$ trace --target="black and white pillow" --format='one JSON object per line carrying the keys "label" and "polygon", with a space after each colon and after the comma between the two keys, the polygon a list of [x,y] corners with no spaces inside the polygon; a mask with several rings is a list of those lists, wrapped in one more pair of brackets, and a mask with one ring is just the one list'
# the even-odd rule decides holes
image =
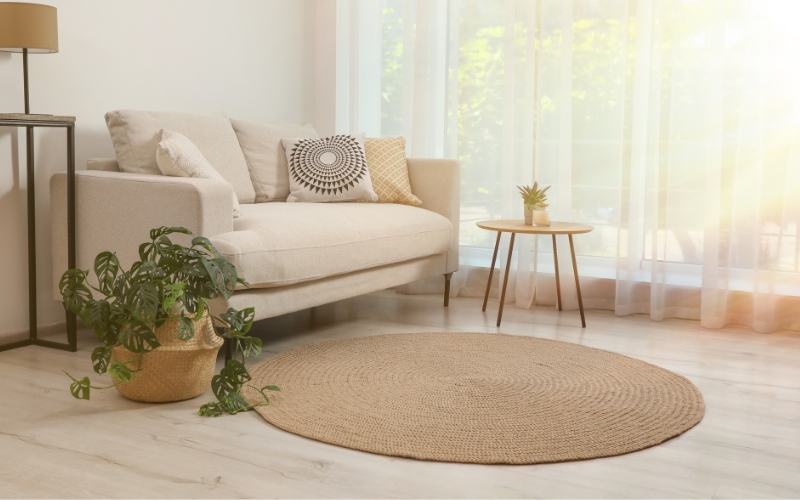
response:
{"label": "black and white pillow", "polygon": [[293,202],[333,202],[362,200],[377,201],[378,197],[374,191],[367,166],[364,145],[365,133],[350,135],[339,135],[318,139],[282,139],[286,153],[289,173],[290,193],[286,201]]}

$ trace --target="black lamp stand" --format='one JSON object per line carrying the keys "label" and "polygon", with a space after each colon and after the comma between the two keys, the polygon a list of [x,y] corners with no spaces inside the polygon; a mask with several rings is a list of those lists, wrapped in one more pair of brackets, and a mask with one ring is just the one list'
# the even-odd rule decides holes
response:
{"label": "black lamp stand", "polygon": [[30,114],[29,97],[28,74],[28,48],[23,48],[23,64],[24,86],[24,103],[25,115]]}

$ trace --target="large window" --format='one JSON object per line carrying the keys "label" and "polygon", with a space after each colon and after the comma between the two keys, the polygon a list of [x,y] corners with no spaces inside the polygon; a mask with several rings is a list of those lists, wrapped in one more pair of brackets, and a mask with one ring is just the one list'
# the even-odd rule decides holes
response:
{"label": "large window", "polygon": [[[794,25],[800,16],[800,1],[787,0],[383,0],[380,16],[380,69],[364,63],[357,71],[373,73],[380,86],[380,101],[360,102],[360,114],[380,113],[380,135],[405,135],[412,155],[456,156],[462,164],[461,244],[469,264],[488,266],[495,235],[476,228],[475,220],[521,217],[522,205],[515,186],[534,182],[550,185],[550,203],[555,219],[590,223],[597,229],[574,242],[588,273],[622,280],[684,285],[727,291],[800,295],[800,33]],[[548,259],[553,250],[545,239],[537,246],[523,246],[519,259]],[[363,24],[371,21],[363,12],[350,21]]]}

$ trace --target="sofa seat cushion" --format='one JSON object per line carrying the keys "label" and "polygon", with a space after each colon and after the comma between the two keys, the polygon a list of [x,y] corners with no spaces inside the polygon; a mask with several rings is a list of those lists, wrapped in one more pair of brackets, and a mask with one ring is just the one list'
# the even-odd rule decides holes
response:
{"label": "sofa seat cushion", "polygon": [[326,204],[277,202],[241,206],[241,216],[234,220],[234,231],[209,238],[219,251],[235,265],[240,275],[249,282],[251,287],[278,287],[443,253],[451,249],[452,224],[441,215],[421,208],[392,204],[330,203]]}

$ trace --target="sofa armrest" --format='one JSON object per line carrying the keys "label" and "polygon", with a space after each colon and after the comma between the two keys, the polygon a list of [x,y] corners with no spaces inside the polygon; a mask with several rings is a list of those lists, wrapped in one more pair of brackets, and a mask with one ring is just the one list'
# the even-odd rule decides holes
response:
{"label": "sofa armrest", "polygon": [[[180,226],[188,228],[196,235],[210,237],[233,230],[232,206],[234,193],[230,184],[204,179],[99,171],[81,171],[76,173],[76,198],[77,266],[82,269],[92,269],[96,255],[102,251],[115,251],[125,269],[138,259],[138,246],[149,239],[149,230],[162,226]],[[58,283],[62,274],[67,270],[67,173],[57,173],[50,180],[53,281],[55,297],[59,301]],[[172,240],[186,244],[188,237],[179,234]]]}
{"label": "sofa armrest", "polygon": [[420,159],[408,158],[407,162],[411,187],[412,191],[422,202],[421,208],[435,212],[447,218],[452,223],[453,231],[451,248],[447,255],[446,272],[453,272],[458,270],[458,255],[460,212],[460,165],[457,160],[447,159]]}
{"label": "sofa armrest", "polygon": [[100,171],[117,172],[121,172],[118,163],[116,159],[102,158],[96,158],[94,159],[89,159],[87,162],[87,169],[91,171]]}

